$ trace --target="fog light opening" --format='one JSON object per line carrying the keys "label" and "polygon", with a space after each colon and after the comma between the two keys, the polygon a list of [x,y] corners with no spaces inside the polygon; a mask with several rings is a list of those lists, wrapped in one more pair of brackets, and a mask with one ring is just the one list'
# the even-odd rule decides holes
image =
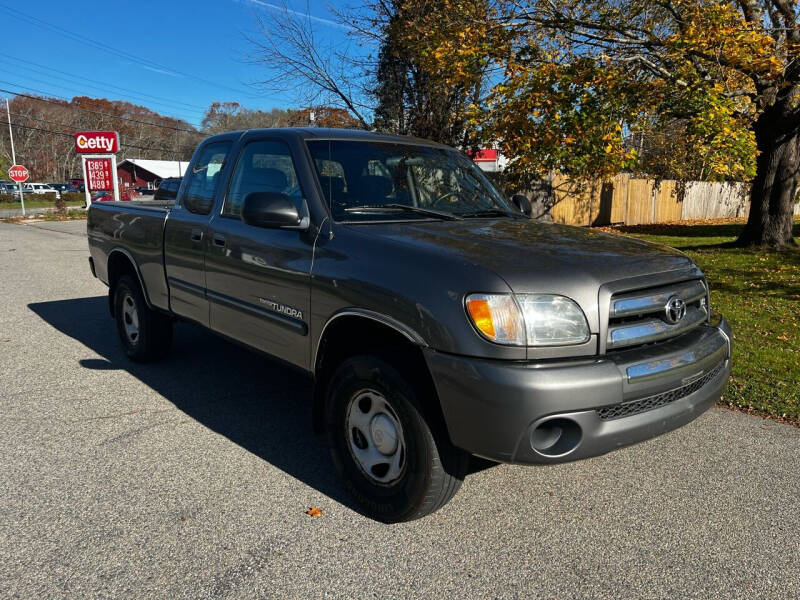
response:
{"label": "fog light opening", "polygon": [[566,418],[554,418],[541,423],[532,430],[530,437],[531,447],[537,452],[545,456],[553,457],[567,454],[576,448],[581,441],[582,431],[577,422]]}

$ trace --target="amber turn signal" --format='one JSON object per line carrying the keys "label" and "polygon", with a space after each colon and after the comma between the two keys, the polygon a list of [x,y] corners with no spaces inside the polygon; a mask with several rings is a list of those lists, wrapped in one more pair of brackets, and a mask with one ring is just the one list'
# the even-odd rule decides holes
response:
{"label": "amber turn signal", "polygon": [[480,299],[470,299],[467,303],[467,307],[470,315],[476,327],[489,338],[495,338],[495,330],[491,312],[488,300]]}
{"label": "amber turn signal", "polygon": [[466,297],[465,303],[468,315],[474,326],[482,336],[493,342],[503,344],[525,346],[525,327],[523,318],[516,303],[510,294],[472,294]]}

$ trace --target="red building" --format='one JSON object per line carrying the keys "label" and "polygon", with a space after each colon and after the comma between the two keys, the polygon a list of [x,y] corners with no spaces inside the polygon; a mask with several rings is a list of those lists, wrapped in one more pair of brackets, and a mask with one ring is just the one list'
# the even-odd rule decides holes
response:
{"label": "red building", "polygon": [[502,171],[507,164],[507,160],[497,149],[491,148],[485,148],[469,154],[473,160],[483,171],[492,172]]}
{"label": "red building", "polygon": [[175,161],[140,159],[126,159],[117,164],[117,174],[121,190],[136,187],[146,187],[154,190],[164,178],[171,177],[182,177],[188,165],[188,161]]}

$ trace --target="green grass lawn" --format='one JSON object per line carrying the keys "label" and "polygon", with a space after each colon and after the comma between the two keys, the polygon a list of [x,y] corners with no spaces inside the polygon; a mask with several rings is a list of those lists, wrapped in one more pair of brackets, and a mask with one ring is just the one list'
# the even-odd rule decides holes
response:
{"label": "green grass lawn", "polygon": [[[722,400],[728,405],[800,424],[800,251],[775,252],[770,250],[733,248],[724,246],[735,239],[744,224],[727,222],[718,224],[686,224],[641,226],[620,228],[617,232],[668,245],[686,252],[706,273],[710,287],[712,308],[721,311],[732,325],[734,332],[734,357],[732,377]],[[800,222],[795,222],[794,236],[800,240]]]}
{"label": "green grass lawn", "polygon": [[[34,208],[55,208],[54,198],[45,196],[35,197],[30,197],[36,195],[30,194],[24,197],[25,209]],[[22,207],[20,202],[2,202],[0,205],[0,210],[4,209],[11,210],[18,210]],[[66,206],[68,207],[85,206],[85,200],[76,200],[70,199],[65,201]]]}

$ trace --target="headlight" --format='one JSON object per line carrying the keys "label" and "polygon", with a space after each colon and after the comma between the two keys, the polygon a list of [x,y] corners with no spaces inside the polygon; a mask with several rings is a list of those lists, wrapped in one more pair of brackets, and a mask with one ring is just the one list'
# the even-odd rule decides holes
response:
{"label": "headlight", "polygon": [[588,341],[590,337],[589,327],[582,311],[576,303],[567,297],[556,295],[530,294],[470,294],[466,300],[467,311],[474,325],[483,336],[496,343],[520,346],[549,346],[579,344]]}
{"label": "headlight", "polygon": [[567,297],[555,295],[522,294],[516,296],[522,309],[526,325],[527,345],[534,346],[567,345],[583,343],[589,340],[590,336],[589,328],[584,314],[578,305]]}

